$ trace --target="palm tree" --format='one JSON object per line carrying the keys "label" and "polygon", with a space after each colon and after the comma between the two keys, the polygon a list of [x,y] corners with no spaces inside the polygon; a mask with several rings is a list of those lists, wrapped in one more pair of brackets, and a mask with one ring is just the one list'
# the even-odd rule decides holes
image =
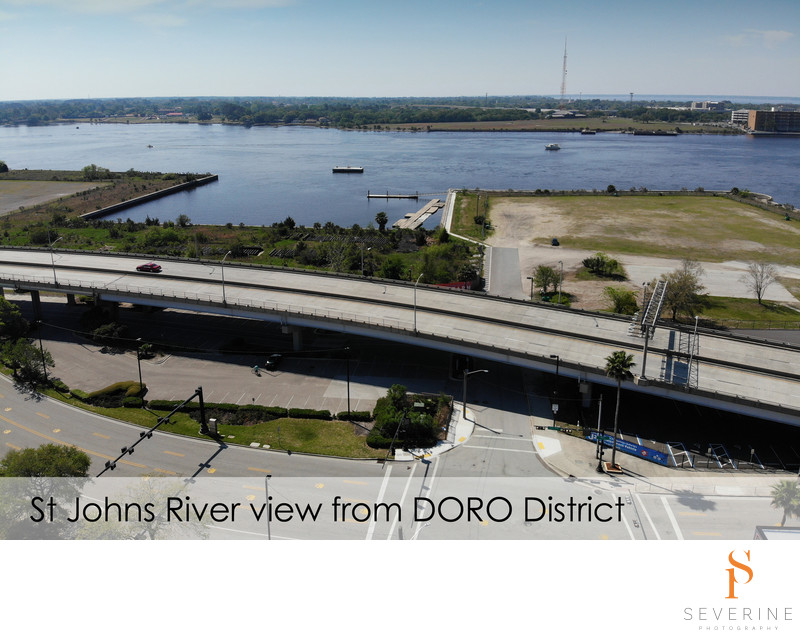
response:
{"label": "palm tree", "polygon": [[783,515],[780,526],[784,526],[787,516],[800,516],[800,487],[796,481],[790,480],[782,480],[772,488],[772,502],[771,504],[773,508],[783,508]]}
{"label": "palm tree", "polygon": [[376,223],[378,223],[380,232],[384,232],[386,225],[388,222],[388,215],[382,211],[377,213],[375,219]]}
{"label": "palm tree", "polygon": [[612,451],[611,466],[615,467],[616,439],[618,431],[618,418],[621,390],[621,381],[632,378],[631,368],[635,366],[633,362],[633,355],[620,350],[612,352],[606,359],[606,363],[605,372],[607,376],[612,377],[617,380],[617,388],[616,403],[614,419],[613,444]]}

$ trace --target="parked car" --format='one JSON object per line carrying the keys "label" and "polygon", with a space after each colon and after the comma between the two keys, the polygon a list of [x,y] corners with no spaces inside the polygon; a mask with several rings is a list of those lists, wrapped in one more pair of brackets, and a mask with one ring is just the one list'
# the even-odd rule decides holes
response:
{"label": "parked car", "polygon": [[277,369],[282,359],[282,354],[273,354],[268,357],[264,366],[265,370],[273,370]]}
{"label": "parked car", "polygon": [[162,271],[162,267],[158,264],[154,262],[147,262],[149,263],[142,264],[136,267],[136,270],[142,272],[151,272],[158,273]]}

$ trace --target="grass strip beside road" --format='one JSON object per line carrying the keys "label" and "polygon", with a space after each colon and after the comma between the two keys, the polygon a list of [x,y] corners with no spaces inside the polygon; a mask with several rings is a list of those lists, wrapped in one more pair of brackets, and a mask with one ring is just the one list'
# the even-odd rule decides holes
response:
{"label": "grass strip beside road", "polygon": [[[387,450],[376,450],[367,446],[365,436],[360,436],[355,433],[357,427],[350,422],[283,418],[248,426],[218,424],[221,442],[248,446],[252,443],[269,445],[270,449],[358,459],[384,458]],[[147,428],[155,426],[159,418],[166,416],[168,412],[154,411],[138,408],[105,408],[90,405],[49,388],[45,393],[50,397],[86,411]],[[185,413],[177,412],[165,423],[158,427],[160,431],[196,438],[208,439],[208,436],[199,434],[200,424]]]}

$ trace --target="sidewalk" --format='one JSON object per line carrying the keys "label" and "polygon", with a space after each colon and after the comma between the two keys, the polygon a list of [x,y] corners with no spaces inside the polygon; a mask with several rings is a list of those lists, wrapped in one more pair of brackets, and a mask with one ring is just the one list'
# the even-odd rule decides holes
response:
{"label": "sidewalk", "polygon": [[[733,470],[668,467],[617,451],[616,464],[622,467],[622,475],[597,472],[596,443],[556,431],[549,430],[545,432],[537,431],[533,434],[533,443],[541,461],[555,473],[569,480],[578,480],[605,483],[610,487],[642,493],[683,493],[689,495],[728,496],[769,496],[774,485],[781,480],[796,478],[796,474],[776,471],[753,472]],[[610,462],[612,449],[605,448],[603,461]]]}

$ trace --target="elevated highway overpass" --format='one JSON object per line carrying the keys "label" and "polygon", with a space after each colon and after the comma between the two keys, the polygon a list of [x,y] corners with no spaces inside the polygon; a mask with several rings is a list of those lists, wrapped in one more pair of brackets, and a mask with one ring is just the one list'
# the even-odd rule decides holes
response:
{"label": "elevated highway overpass", "polygon": [[286,331],[294,334],[296,347],[301,348],[303,328],[320,328],[439,349],[552,373],[579,380],[588,395],[592,383],[615,384],[604,374],[605,358],[616,349],[635,354],[635,379],[623,383],[623,388],[800,426],[800,346],[732,336],[718,332],[659,325],[648,345],[645,371],[644,339],[629,332],[630,318],[594,313],[403,282],[316,272],[192,260],[161,260],[163,273],[139,273],[134,268],[148,258],[128,255],[4,248],[0,250],[0,286],[32,292],[35,308],[40,291],[92,295],[110,302],[124,302],[280,322]]}

